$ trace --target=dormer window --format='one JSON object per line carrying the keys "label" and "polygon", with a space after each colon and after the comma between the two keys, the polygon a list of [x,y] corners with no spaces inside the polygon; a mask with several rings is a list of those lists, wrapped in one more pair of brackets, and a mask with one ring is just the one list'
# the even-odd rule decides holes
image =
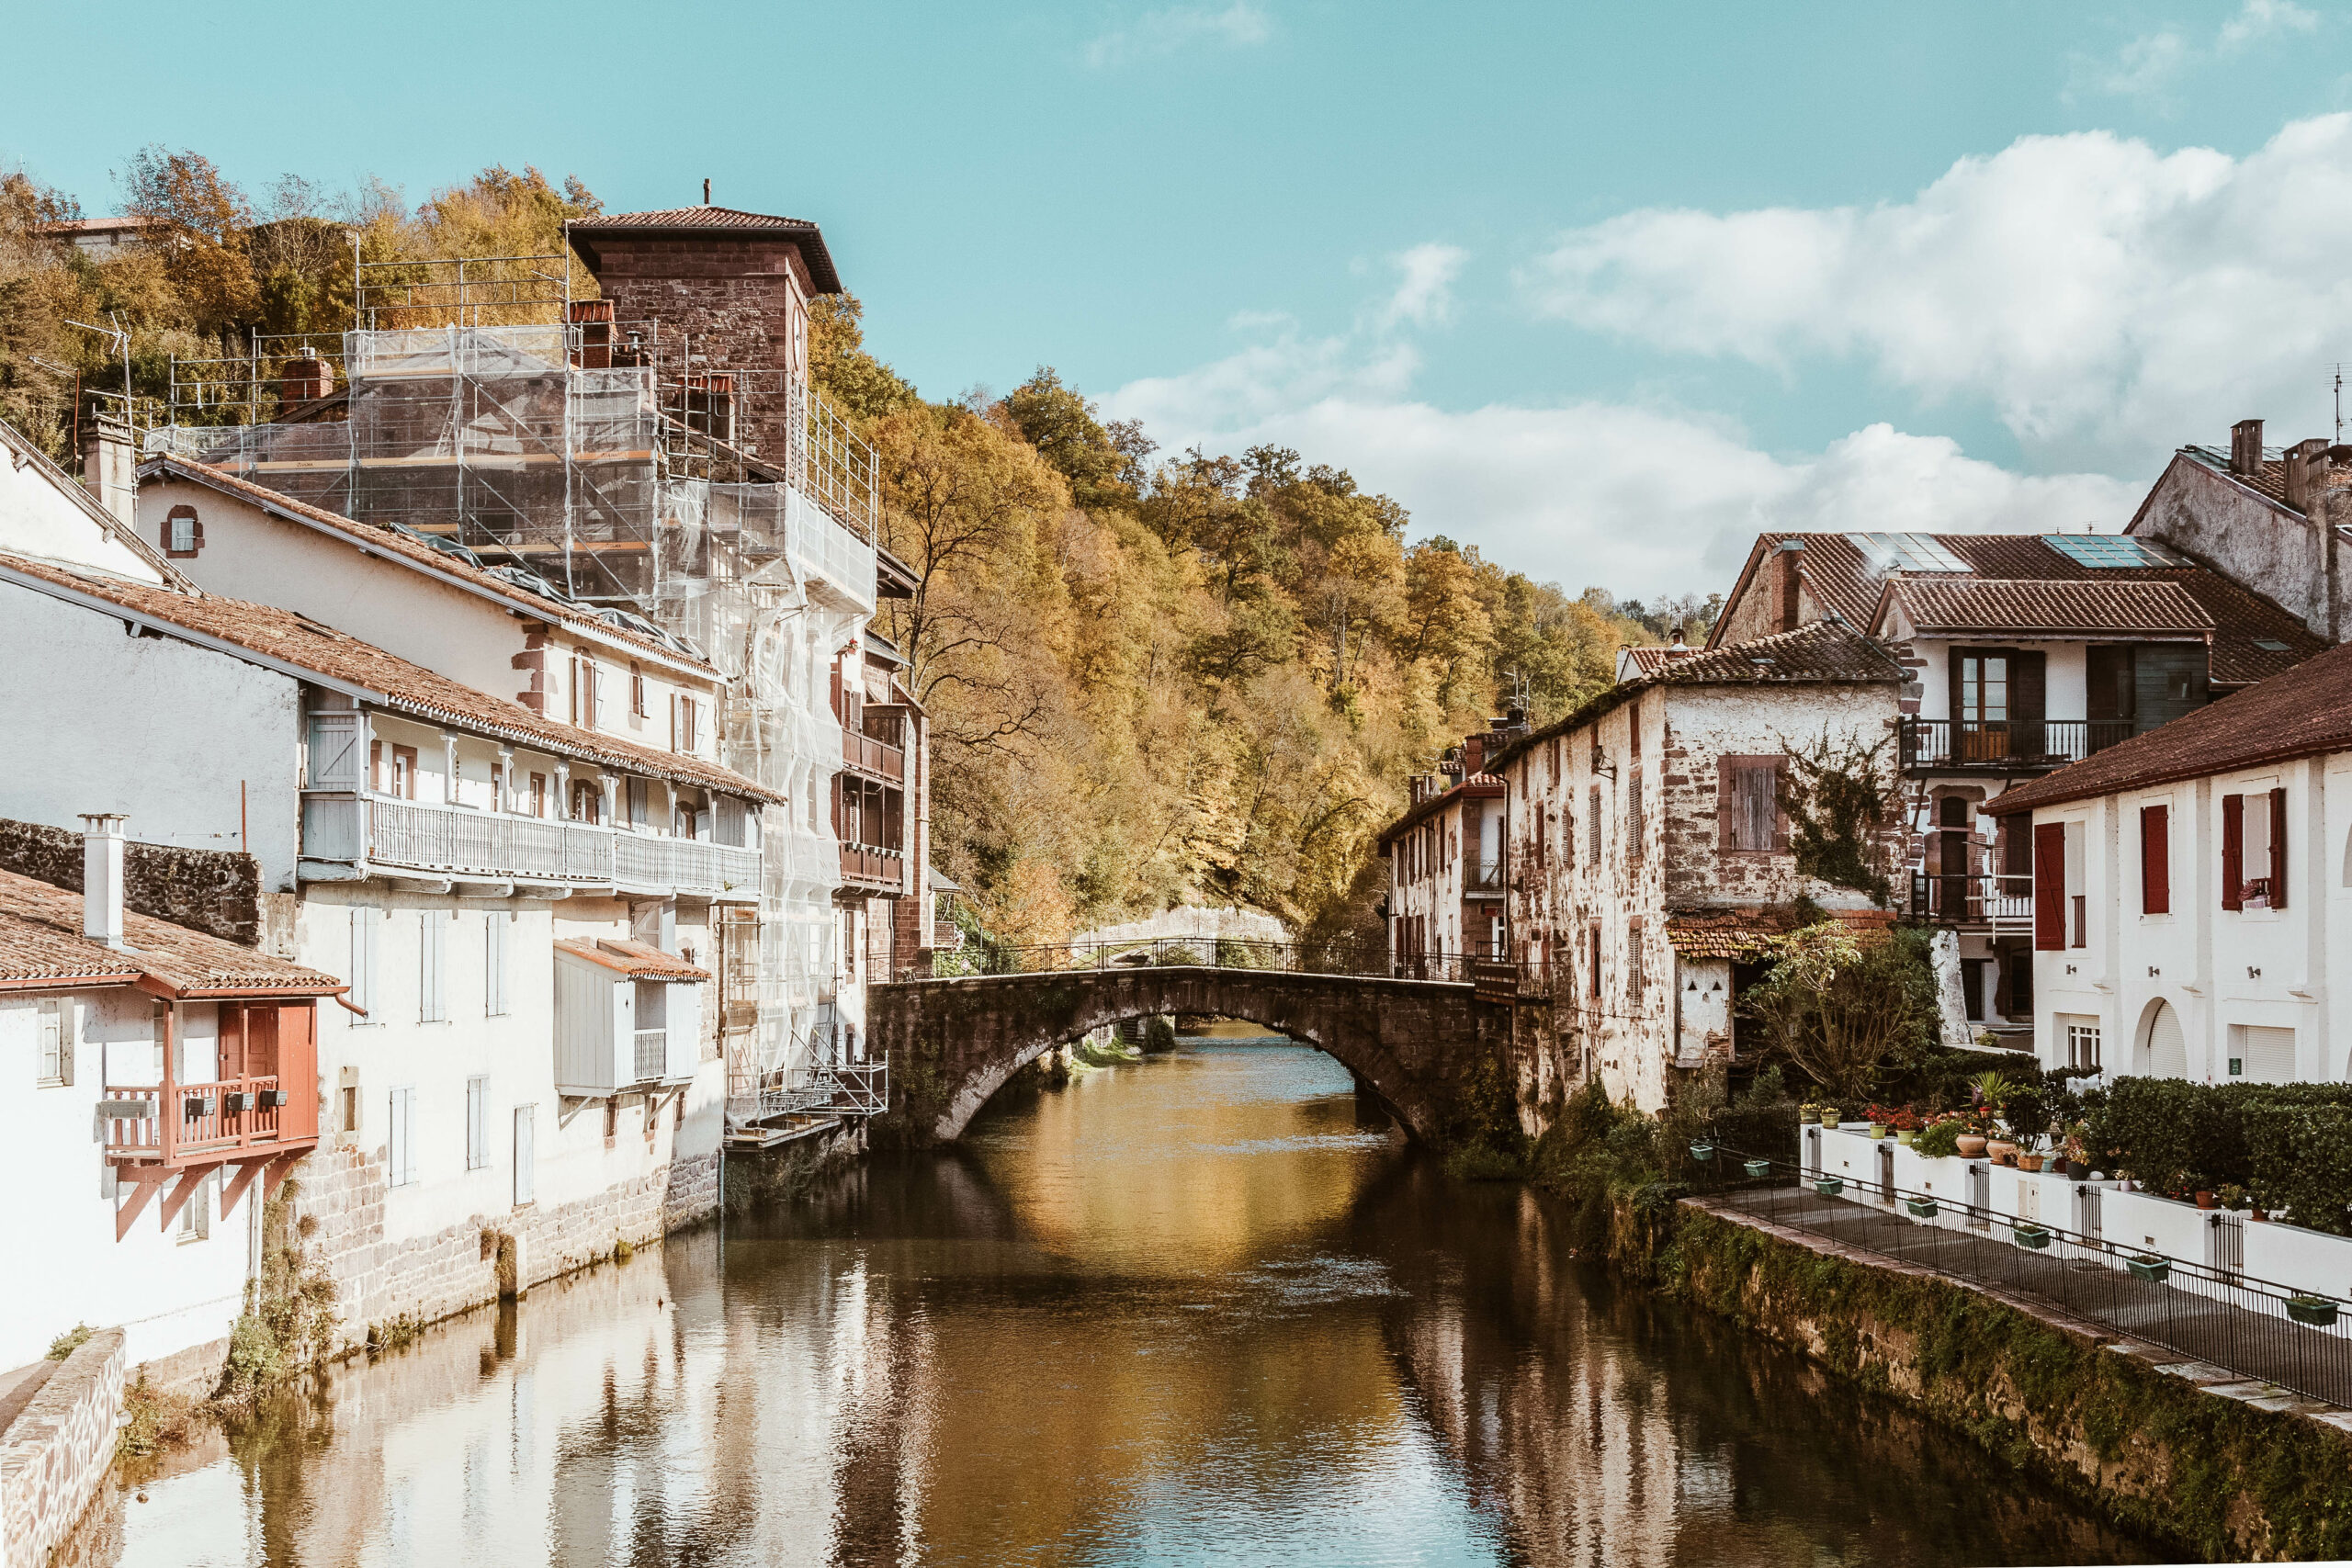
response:
{"label": "dormer window", "polygon": [[168,513],[164,525],[164,544],[166,556],[175,558],[193,558],[200,552],[204,540],[202,525],[196,508],[181,503],[173,507]]}

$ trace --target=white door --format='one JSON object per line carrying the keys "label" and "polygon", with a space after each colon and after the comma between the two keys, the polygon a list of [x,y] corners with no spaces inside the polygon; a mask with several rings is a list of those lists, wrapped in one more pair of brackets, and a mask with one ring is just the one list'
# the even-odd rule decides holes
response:
{"label": "white door", "polygon": [[2169,1003],[2159,1001],[2149,1023],[2145,1043],[2146,1074],[2153,1077],[2185,1078],[2188,1071],[2184,1032],[2177,1010]]}

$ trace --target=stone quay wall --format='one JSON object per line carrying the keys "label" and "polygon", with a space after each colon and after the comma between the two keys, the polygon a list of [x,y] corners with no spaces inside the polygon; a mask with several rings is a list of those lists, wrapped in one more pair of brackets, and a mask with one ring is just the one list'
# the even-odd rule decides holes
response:
{"label": "stone quay wall", "polygon": [[125,1337],[119,1328],[98,1331],[71,1354],[0,1435],[0,1563],[6,1568],[45,1568],[53,1549],[67,1537],[104,1480],[112,1461],[124,1394]]}

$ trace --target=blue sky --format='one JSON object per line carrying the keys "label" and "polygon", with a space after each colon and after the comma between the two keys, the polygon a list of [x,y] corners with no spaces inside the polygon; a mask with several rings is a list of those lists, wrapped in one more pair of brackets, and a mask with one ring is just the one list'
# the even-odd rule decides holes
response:
{"label": "blue sky", "polygon": [[1756,527],[2119,527],[2170,449],[2260,413],[2279,441],[2329,433],[2328,372],[2352,354],[2352,14],[2317,0],[2162,5],[1388,5],[1323,0],[1207,0],[1203,4],[602,7],[239,6],[193,26],[184,7],[28,8],[10,20],[11,51],[56,69],[17,76],[0,120],[0,155],[108,210],[114,167],[144,142],[198,148],[256,191],[286,171],[335,185],[372,173],[419,198],[492,161],[581,175],[616,209],[715,200],[815,219],[867,313],[872,345],[933,397],[1014,384],[1043,362],[1172,446],[1283,441],[1407,502],[1418,524],[1562,583],[1643,593],[1720,587]]}

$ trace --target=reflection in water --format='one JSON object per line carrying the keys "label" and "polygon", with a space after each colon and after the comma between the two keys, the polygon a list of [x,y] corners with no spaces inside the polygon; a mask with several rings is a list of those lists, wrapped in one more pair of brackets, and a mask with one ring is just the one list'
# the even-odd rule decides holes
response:
{"label": "reflection in water", "polygon": [[957,1151],[871,1164],[771,1223],[676,1238],[659,1254],[537,1290],[522,1306],[467,1317],[274,1412],[265,1426],[147,1485],[148,1502],[111,1499],[122,1563],[454,1564],[466,1563],[1962,1563],[2130,1561],[2146,1554],[1958,1442],[1721,1325],[1615,1292],[1570,1257],[1556,1211],[1519,1190],[1449,1182],[1358,1108],[1344,1070],[1303,1048],[1199,1044],[997,1110]]}

